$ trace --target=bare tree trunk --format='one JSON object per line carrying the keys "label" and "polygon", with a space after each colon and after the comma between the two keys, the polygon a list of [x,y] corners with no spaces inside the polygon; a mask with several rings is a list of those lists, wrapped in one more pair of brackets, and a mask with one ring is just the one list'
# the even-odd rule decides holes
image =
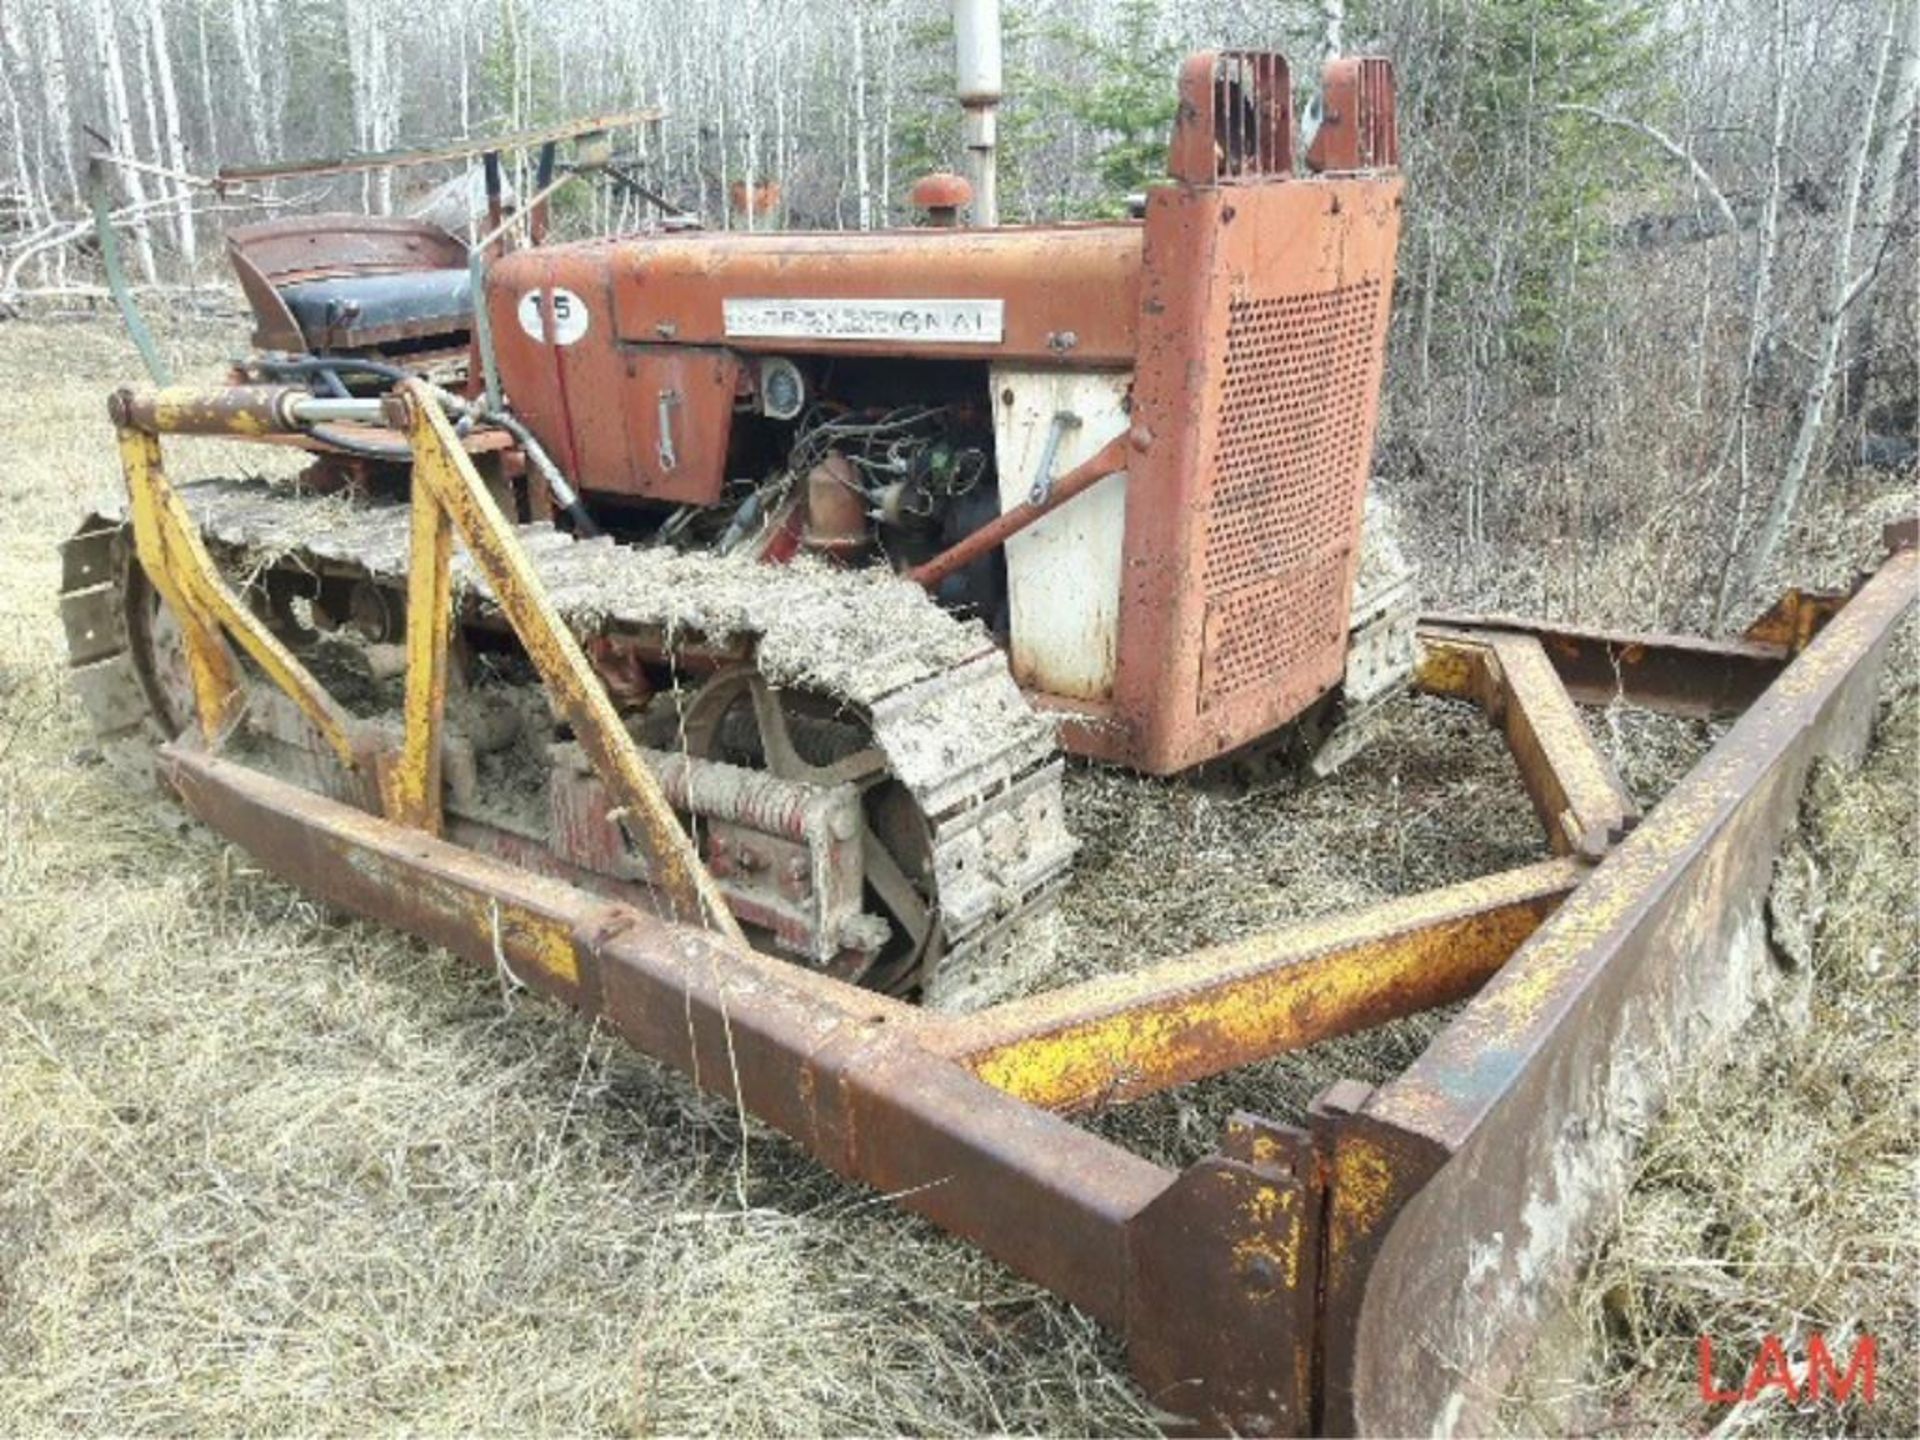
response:
{"label": "bare tree trunk", "polygon": [[[138,96],[145,125],[146,153],[152,156],[155,163],[164,166],[165,156],[156,101],[157,83],[155,77],[148,16],[144,8],[135,8],[131,16],[135,39],[135,54],[138,64]],[[172,184],[164,177],[156,177],[156,191],[162,198],[171,194]]]}
{"label": "bare tree trunk", "polygon": [[881,166],[878,205],[879,224],[890,224],[895,199],[893,173],[893,150],[894,110],[896,89],[899,18],[897,6],[888,2],[886,11],[883,54],[880,128]]}
{"label": "bare tree trunk", "polygon": [[1323,61],[1342,55],[1344,51],[1344,33],[1345,7],[1344,0],[1320,0],[1322,31],[1321,57]]}
{"label": "bare tree trunk", "polygon": [[220,148],[207,19],[208,9],[203,3],[196,10],[197,66],[203,124],[206,140],[206,150],[203,161],[207,171],[211,172],[218,169]]}
{"label": "bare tree trunk", "polygon": [[[165,27],[165,18],[161,0],[147,0],[147,32],[155,76],[158,84],[165,163],[177,172],[187,172],[187,161],[179,101]],[[191,189],[183,180],[175,180],[178,205],[175,221],[176,244],[190,280],[198,262]]]}
{"label": "bare tree trunk", "polygon": [[[114,151],[130,157],[138,156],[127,92],[124,63],[110,0],[91,0],[90,13]],[[139,209],[133,228],[135,256],[144,280],[151,285],[158,279],[150,230],[143,209]],[[121,178],[134,207],[143,207],[147,199],[145,185],[138,170],[121,169]]]}
{"label": "bare tree trunk", "polygon": [[[1920,104],[1920,3],[1908,0],[1903,38],[1899,41],[1902,57],[1891,95],[1883,138],[1876,157],[1864,207],[1861,231],[1869,256],[1869,269],[1860,284],[1870,283],[1888,256],[1894,236],[1894,207]],[[1851,360],[1842,400],[1842,414],[1852,415],[1864,404],[1874,345],[1873,306],[1861,303],[1854,312],[1857,317],[1849,344]]]}
{"label": "bare tree trunk", "polygon": [[774,93],[775,115],[774,165],[775,177],[781,184],[778,215],[781,228],[786,229],[792,181],[789,146],[789,121],[786,61],[788,46],[775,46],[774,51]]}
{"label": "bare tree trunk", "polygon": [[1792,520],[1822,428],[1826,399],[1832,384],[1848,307],[1862,293],[1852,274],[1852,250],[1879,107],[1899,18],[1899,7],[1890,7],[1860,122],[1858,144],[1851,163],[1834,252],[1821,344],[1806,394],[1793,449],[1758,536],[1746,576],[1749,591],[1762,578],[1775,557]]}
{"label": "bare tree trunk", "polygon": [[[362,152],[375,152],[393,148],[399,86],[393,70],[393,50],[389,34],[390,7],[381,0],[344,0],[356,145]],[[364,173],[362,181],[363,205],[374,214],[391,214],[393,206],[392,170],[384,168]]]}
{"label": "bare tree trunk", "polygon": [[234,43],[240,69],[249,129],[256,157],[276,160],[277,139],[271,122],[260,49],[260,36],[252,7],[255,0],[232,0],[230,11]]}
{"label": "bare tree trunk", "polygon": [[1787,0],[1776,0],[1772,39],[1773,98],[1769,161],[1769,181],[1757,238],[1747,347],[1734,415],[1708,486],[1712,486],[1730,459],[1738,462],[1735,511],[1727,538],[1713,612],[1713,627],[1721,626],[1733,601],[1739,558],[1751,496],[1748,439],[1753,384],[1771,332],[1770,306],[1777,251],[1787,131],[1787,57],[1789,46]]}
{"label": "bare tree trunk", "polygon": [[858,228],[864,231],[873,228],[873,212],[871,195],[867,122],[867,87],[865,42],[866,20],[865,8],[863,4],[855,6],[852,16],[853,110],[852,119],[855,160],[856,209]]}
{"label": "bare tree trunk", "polygon": [[1556,106],[1556,110],[1583,115],[1607,126],[1624,129],[1643,135],[1671,157],[1686,167],[1699,189],[1705,192],[1726,230],[1737,230],[1738,223],[1732,208],[1712,176],[1690,150],[1653,125],[1637,118],[1618,115],[1587,104],[1562,103]]}
{"label": "bare tree trunk", "polygon": [[750,4],[745,12],[746,23],[739,44],[742,71],[741,98],[746,110],[746,122],[743,140],[743,163],[745,202],[743,214],[746,228],[750,231],[758,229],[757,190],[764,177],[761,173],[757,38],[761,30],[761,17],[758,4]]}
{"label": "bare tree trunk", "polygon": [[77,207],[81,202],[81,188],[73,144],[69,71],[62,25],[62,7],[57,3],[46,3],[39,9],[39,66],[40,92],[44,105],[44,122],[60,164],[67,199]]}
{"label": "bare tree trunk", "polygon": [[18,96],[18,87],[32,71],[33,65],[17,31],[13,12],[0,7],[0,101],[3,105],[11,141],[13,165],[25,204],[27,229],[31,230],[52,219],[51,207],[41,194],[36,180],[41,178],[39,168],[31,163],[28,152],[25,116]]}

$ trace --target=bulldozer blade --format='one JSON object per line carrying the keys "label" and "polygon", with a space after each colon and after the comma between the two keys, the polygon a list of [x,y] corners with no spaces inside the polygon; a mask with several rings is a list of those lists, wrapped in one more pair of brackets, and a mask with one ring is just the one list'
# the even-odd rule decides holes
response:
{"label": "bulldozer blade", "polygon": [[[1746,639],[1717,647],[1758,665],[1766,643],[1773,677],[1744,715],[1668,797],[1639,819],[1570,706],[1584,654],[1543,629],[1452,622],[1423,631],[1422,685],[1478,703],[1507,737],[1556,859],[959,1016],[937,1015],[491,856],[210,753],[192,733],[160,750],[160,772],[192,814],[319,899],[439,944],[604,1020],[633,1045],[780,1129],[841,1175],[879,1189],[1119,1330],[1145,1397],[1181,1429],[1244,1434],[1451,1432],[1480,1426],[1556,1286],[1576,1272],[1596,1219],[1621,1190],[1635,1142],[1684,1067],[1741,1023],[1769,973],[1765,910],[1773,856],[1817,756],[1849,756],[1865,741],[1883,650],[1913,598],[1920,555],[1898,552],[1847,602],[1824,604],[1804,646]],[[1377,1088],[1343,1080],[1319,1097],[1303,1127],[1236,1115],[1209,1155],[1178,1172],[1140,1157],[1065,1117],[1461,999],[1465,1005],[1403,1074]],[[1640,641],[1592,635],[1597,653],[1666,655]]]}
{"label": "bulldozer blade", "polygon": [[1914,600],[1917,553],[1906,549],[1886,563],[1700,763],[1528,941],[1404,1074],[1356,1103],[1327,1108],[1332,1141],[1324,1421],[1329,1429],[1359,1433],[1470,1433],[1483,1428],[1555,1287],[1572,1276],[1594,1222],[1622,1192],[1636,1141],[1685,1068],[1711,1053],[1750,1013],[1772,970],[1765,908],[1776,850],[1796,813],[1809,768],[1822,755],[1848,762],[1863,748],[1875,707],[1878,671],[1895,623]]}

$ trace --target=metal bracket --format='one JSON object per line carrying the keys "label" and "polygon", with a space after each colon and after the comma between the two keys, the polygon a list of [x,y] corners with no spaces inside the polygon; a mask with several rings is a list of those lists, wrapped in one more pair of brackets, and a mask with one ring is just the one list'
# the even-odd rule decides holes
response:
{"label": "metal bracket", "polygon": [[244,706],[244,683],[223,636],[231,635],[272,681],[293,698],[349,771],[362,763],[353,720],[224,581],[165,472],[157,434],[121,422],[118,428],[120,456],[129,496],[136,551],[141,567],[180,622],[201,731],[209,746],[217,746],[238,722]]}

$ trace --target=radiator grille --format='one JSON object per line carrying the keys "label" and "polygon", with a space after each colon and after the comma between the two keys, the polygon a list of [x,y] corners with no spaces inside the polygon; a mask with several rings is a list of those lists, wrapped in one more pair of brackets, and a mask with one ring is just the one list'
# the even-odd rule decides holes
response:
{"label": "radiator grille", "polygon": [[1292,569],[1323,549],[1352,544],[1356,507],[1353,486],[1364,455],[1378,283],[1369,281],[1319,294],[1234,302],[1231,306],[1216,469],[1208,528],[1206,570],[1208,589],[1214,591]]}
{"label": "radiator grille", "polygon": [[1337,644],[1347,601],[1344,590],[1349,558],[1358,538],[1359,486],[1365,468],[1380,283],[1370,280],[1320,293],[1233,301],[1229,313],[1221,418],[1206,533],[1205,580],[1210,601],[1202,705],[1212,704],[1253,683],[1286,681],[1288,672]]}
{"label": "radiator grille", "polygon": [[1203,649],[1202,694],[1207,704],[1220,703],[1250,688],[1286,688],[1286,682],[1339,644],[1346,610],[1347,554],[1343,551],[1298,573],[1257,581],[1216,598],[1208,611]]}

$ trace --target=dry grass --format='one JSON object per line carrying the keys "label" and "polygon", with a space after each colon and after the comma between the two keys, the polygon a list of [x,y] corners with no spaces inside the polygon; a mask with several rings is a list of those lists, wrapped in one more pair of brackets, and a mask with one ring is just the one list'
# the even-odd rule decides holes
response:
{"label": "dry grass", "polygon": [[[89,499],[116,484],[99,395],[134,363],[109,326],[0,326],[0,501],[0,1159],[0,1432],[481,1431],[1144,1433],[1152,1427],[1115,1344],[1080,1315],[869,1194],[840,1184],[791,1147],[598,1033],[426,947],[327,915],[96,763],[60,672],[54,545]],[[1626,1429],[1693,1426],[1689,1340],[1701,1323],[1781,1329],[1799,1316],[1880,1327],[1889,1350],[1913,1356],[1913,1320],[1887,1267],[1912,1263],[1912,691],[1906,691],[1891,740],[1863,779],[1824,781],[1804,852],[1823,884],[1809,1028],[1769,1018],[1746,1059],[1711,1077],[1651,1142],[1642,1180],[1583,1300],[1581,1344],[1560,1371]],[[1386,742],[1328,786],[1279,785],[1249,797],[1076,770],[1069,797],[1088,850],[1052,935],[1065,974],[1111,969],[1292,918],[1481,872],[1540,853],[1535,828],[1499,745],[1475,718],[1441,704],[1406,701]],[[1432,1019],[1329,1046],[1099,1119],[1101,1130],[1172,1161],[1205,1149],[1227,1107],[1290,1114],[1335,1075],[1384,1076],[1418,1051]],[[1649,800],[1711,740],[1702,729],[1621,712],[1601,721],[1627,775]],[[237,325],[172,335],[184,361],[205,368]],[[1761,1265],[1775,1232],[1805,1265],[1790,1278]]]}

